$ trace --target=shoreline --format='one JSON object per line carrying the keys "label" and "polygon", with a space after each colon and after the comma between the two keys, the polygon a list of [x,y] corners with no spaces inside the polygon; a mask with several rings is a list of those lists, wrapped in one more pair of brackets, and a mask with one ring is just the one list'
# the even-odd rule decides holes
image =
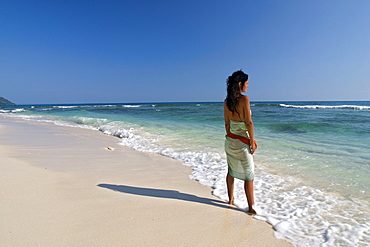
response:
{"label": "shoreline", "polygon": [[[211,194],[212,189],[188,178],[192,170],[179,161],[157,154],[143,153],[118,144],[117,138],[97,131],[32,122],[0,116],[0,156],[2,161],[0,168],[1,202],[0,221],[5,222],[0,225],[0,245],[9,246],[119,246],[126,245],[145,246],[149,245],[214,246],[223,246],[227,244],[237,246],[292,246],[287,241],[277,239],[273,236],[274,231],[268,223],[260,221],[237,209],[228,208],[226,203]],[[110,146],[115,150],[107,150]]]}

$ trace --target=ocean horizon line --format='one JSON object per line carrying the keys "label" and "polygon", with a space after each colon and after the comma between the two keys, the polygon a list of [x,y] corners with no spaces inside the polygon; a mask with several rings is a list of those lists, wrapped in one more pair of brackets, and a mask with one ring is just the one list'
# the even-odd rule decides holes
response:
{"label": "ocean horizon line", "polygon": [[[66,105],[106,105],[129,104],[135,105],[142,104],[193,104],[191,103],[198,104],[212,104],[223,103],[223,101],[169,101],[157,102],[153,102],[147,101],[149,102],[101,102],[79,103],[38,103],[34,104],[30,103],[25,104],[7,105],[1,105],[0,107],[4,107],[4,106],[8,107],[23,106],[41,106]],[[339,102],[370,102],[370,100],[251,100],[251,103],[277,103],[292,102],[303,103],[305,102],[310,103],[315,102],[319,103],[334,102],[338,103]]]}

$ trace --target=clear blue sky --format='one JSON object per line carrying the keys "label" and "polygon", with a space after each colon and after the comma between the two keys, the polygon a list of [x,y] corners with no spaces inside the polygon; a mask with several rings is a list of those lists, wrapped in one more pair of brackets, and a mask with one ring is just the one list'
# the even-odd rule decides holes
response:
{"label": "clear blue sky", "polygon": [[248,93],[252,101],[299,100],[370,100],[370,1],[366,0],[286,0],[282,1],[212,0],[110,0],[65,0],[61,1],[39,0],[20,1],[16,0],[0,0],[0,95],[18,104],[158,102],[185,101],[222,101],[225,96],[225,80],[234,70],[243,69],[250,77],[250,87]]}

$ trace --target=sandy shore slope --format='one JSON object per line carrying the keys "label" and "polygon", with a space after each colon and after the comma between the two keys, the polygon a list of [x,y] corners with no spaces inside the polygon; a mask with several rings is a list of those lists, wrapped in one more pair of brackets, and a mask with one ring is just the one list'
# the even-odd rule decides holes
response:
{"label": "sandy shore slope", "polygon": [[[117,144],[119,139],[91,130],[58,126],[51,124],[29,122],[0,116],[0,246],[227,246],[291,246],[287,242],[274,238],[272,227],[266,223],[254,219],[245,213],[236,209],[227,209],[226,203],[211,195],[211,189],[188,178],[191,169],[172,159],[155,154],[141,153]],[[109,150],[105,148],[110,146],[115,150]]]}

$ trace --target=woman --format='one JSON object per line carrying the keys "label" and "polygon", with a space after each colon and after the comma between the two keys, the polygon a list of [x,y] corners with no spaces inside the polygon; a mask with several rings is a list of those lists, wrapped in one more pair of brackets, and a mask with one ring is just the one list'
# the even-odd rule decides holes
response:
{"label": "woman", "polygon": [[227,135],[225,142],[225,150],[227,155],[228,173],[226,178],[229,200],[229,205],[233,205],[234,199],[234,177],[245,181],[244,188],[249,207],[248,212],[252,214],[256,214],[256,212],[253,208],[254,202],[254,191],[253,187],[254,175],[254,169],[253,154],[257,146],[257,144],[254,139],[254,131],[250,107],[250,101],[248,97],[241,94],[247,91],[248,85],[248,75],[240,70],[233,73],[227,80],[227,96],[224,102],[224,113],[225,127]]}

